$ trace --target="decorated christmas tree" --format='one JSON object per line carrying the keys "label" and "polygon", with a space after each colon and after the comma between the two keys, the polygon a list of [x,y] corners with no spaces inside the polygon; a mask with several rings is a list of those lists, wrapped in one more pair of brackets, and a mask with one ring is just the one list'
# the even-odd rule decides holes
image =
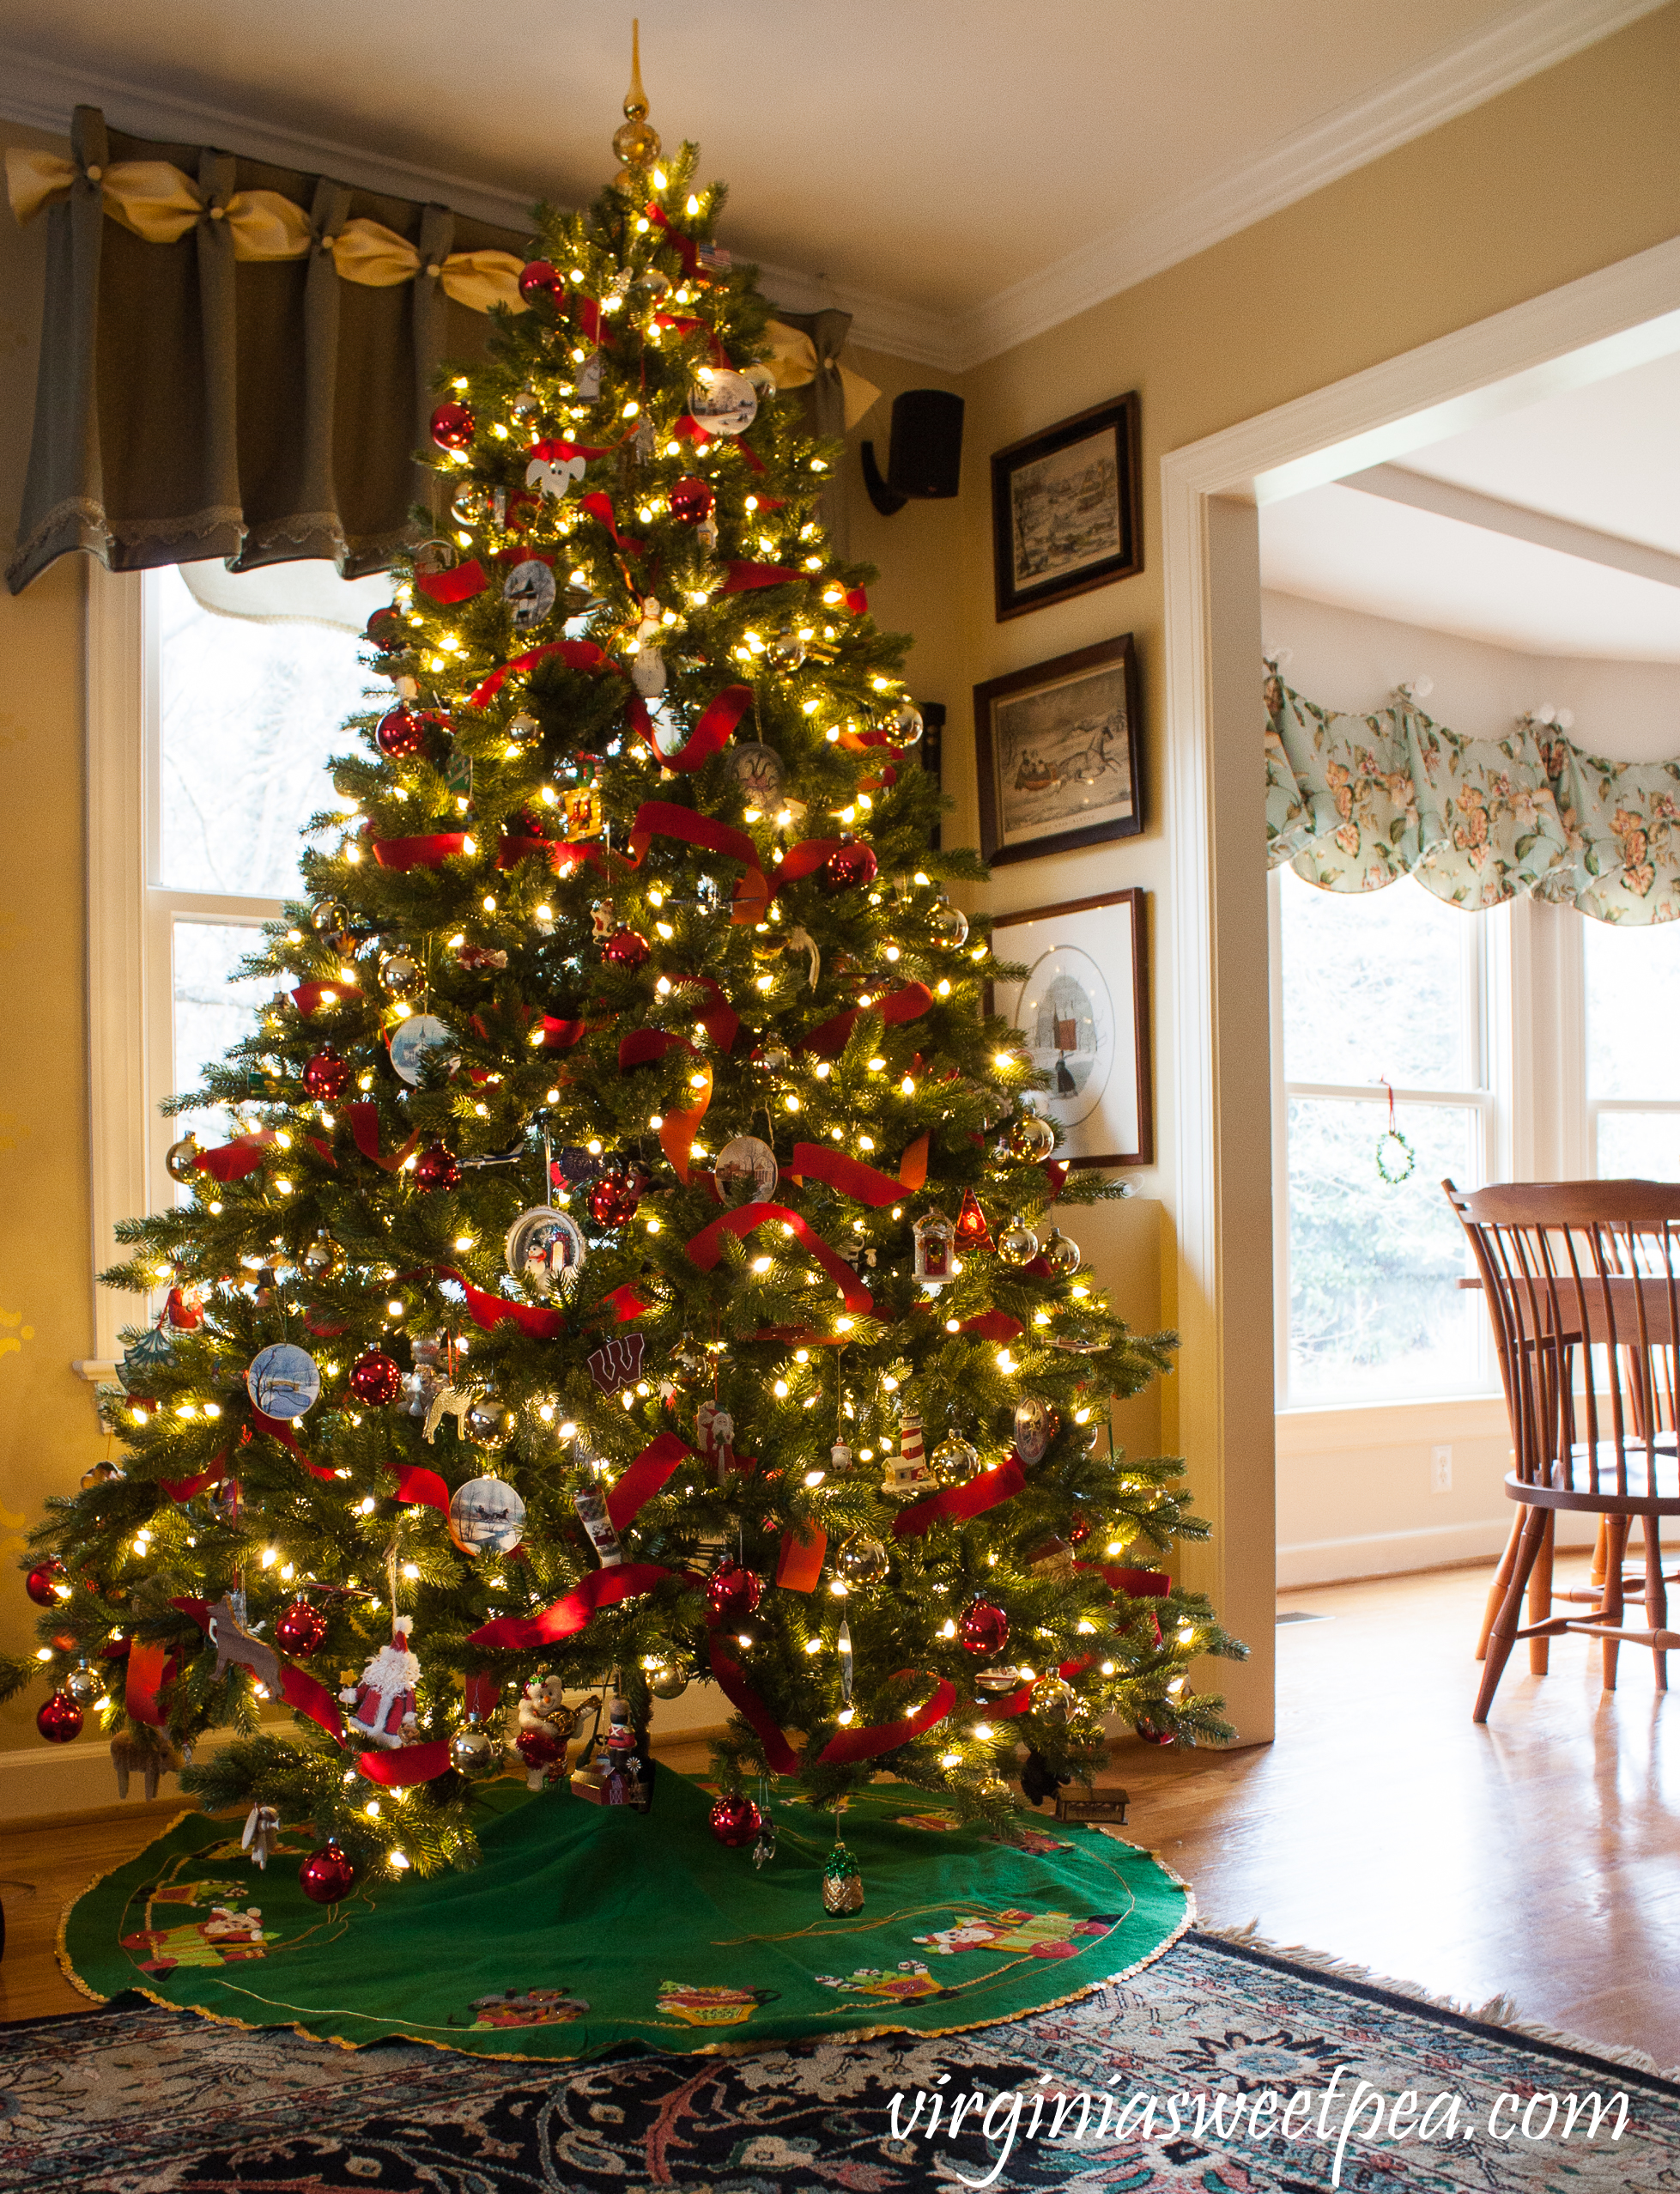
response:
{"label": "decorated christmas tree", "polygon": [[[111,1414],[123,1446],[37,1532],[28,1586],[41,1604],[43,1705],[42,1733],[67,1740],[95,1712],[122,1768],[155,1772],[219,1724],[241,1733],[185,1770],[203,1803],[249,1808],[252,1841],[312,1821],[312,1894],[337,1896],[357,1873],[470,1863],[476,1778],[510,1768],[607,1802],[648,1803],[650,1702],[709,1678],[734,1716],[714,1753],[722,1840],[763,1843],[772,1789],[828,1806],[882,1770],[1007,1830],[1017,1772],[1031,1797],[1101,1766],[1114,1722],[1164,1742],[1228,1734],[1190,1666],[1234,1647],[1208,1605],[1152,1568],[1177,1536],[1201,1536],[1173,1461],[1130,1461],[1113,1446],[1108,1409],[1164,1368],[1166,1340],[1128,1333],[1066,1231],[1075,1207],[1121,1191],[1059,1162],[1022,1039],[987,1011],[988,929],[946,896],[985,874],[972,854],[932,850],[942,807],[895,636],[876,628],[861,568],[836,559],[820,514],[841,452],[810,439],[769,357],[767,303],[713,240],[725,193],[697,183],[693,146],[667,160],[637,97],[615,143],[622,171],[586,215],[548,212],[483,367],[452,379],[433,417],[438,526],[369,628],[370,666],[390,686],[360,720],[301,863],[308,890],[247,966],[276,985],[258,1028],[175,1108],[234,1115],[231,1140],[171,1150],[177,1207],[127,1225],[114,1286],[167,1297],[156,1327],[132,1334]],[[260,1716],[264,1699],[290,1705],[296,1733]]]}

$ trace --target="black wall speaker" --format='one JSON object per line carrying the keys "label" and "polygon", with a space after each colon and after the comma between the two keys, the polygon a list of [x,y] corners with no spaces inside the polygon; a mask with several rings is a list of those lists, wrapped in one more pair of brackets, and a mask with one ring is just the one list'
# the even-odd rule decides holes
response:
{"label": "black wall speaker", "polygon": [[893,402],[888,477],[883,482],[876,466],[872,441],[862,445],[863,475],[872,502],[885,516],[896,514],[910,499],[952,499],[959,491],[964,404],[962,398],[941,389],[920,389],[901,392]]}

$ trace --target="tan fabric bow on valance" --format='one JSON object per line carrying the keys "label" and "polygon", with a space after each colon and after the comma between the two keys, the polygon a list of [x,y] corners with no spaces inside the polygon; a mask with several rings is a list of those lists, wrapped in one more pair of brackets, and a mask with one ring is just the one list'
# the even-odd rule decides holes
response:
{"label": "tan fabric bow on valance", "polygon": [[482,356],[493,304],[517,307],[523,238],[432,205],[417,205],[214,150],[154,143],[109,131],[96,108],[79,107],[73,119],[70,156],[14,149],[7,156],[9,191],[19,221],[45,217],[48,231],[46,300],[32,450],[17,550],[6,574],[14,593],[66,550],[85,549],[116,569],[221,557],[239,567],[329,556],[347,575],[381,568],[413,530],[409,513],[431,481],[415,467],[442,363]]}

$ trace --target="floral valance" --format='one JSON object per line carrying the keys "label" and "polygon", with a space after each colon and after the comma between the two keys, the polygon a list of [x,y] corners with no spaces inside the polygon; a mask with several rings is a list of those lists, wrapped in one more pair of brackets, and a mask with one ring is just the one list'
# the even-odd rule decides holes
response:
{"label": "floral valance", "polygon": [[1526,892],[1605,921],[1638,927],[1680,918],[1680,761],[1635,764],[1608,761],[1581,751],[1550,714],[1524,714],[1503,738],[1468,738],[1431,720],[1403,688],[1392,706],[1362,716],[1328,711],[1295,694],[1270,665],[1265,682],[1268,860],[1322,889],[1352,893],[1380,889],[1410,873],[1437,898],[1473,912]]}

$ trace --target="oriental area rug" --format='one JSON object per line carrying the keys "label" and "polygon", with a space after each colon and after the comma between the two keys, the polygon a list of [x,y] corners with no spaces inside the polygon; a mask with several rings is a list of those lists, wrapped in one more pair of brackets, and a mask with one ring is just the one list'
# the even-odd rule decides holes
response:
{"label": "oriental area rug", "polygon": [[579,2065],[500,2063],[398,2041],[349,2050],[291,2033],[232,2027],[128,1994],[88,2015],[10,2027],[0,2051],[0,2183],[84,2194],[301,2194],[375,2188],[439,2194],[631,2194],[709,2188],[724,2194],[895,2194],[973,2186],[1118,2194],[1659,2194],[1680,2185],[1680,2091],[1667,2078],[1192,1930],[1144,1969],[1035,2015],[951,2035],[845,2033],[721,2055],[621,2049]]}

